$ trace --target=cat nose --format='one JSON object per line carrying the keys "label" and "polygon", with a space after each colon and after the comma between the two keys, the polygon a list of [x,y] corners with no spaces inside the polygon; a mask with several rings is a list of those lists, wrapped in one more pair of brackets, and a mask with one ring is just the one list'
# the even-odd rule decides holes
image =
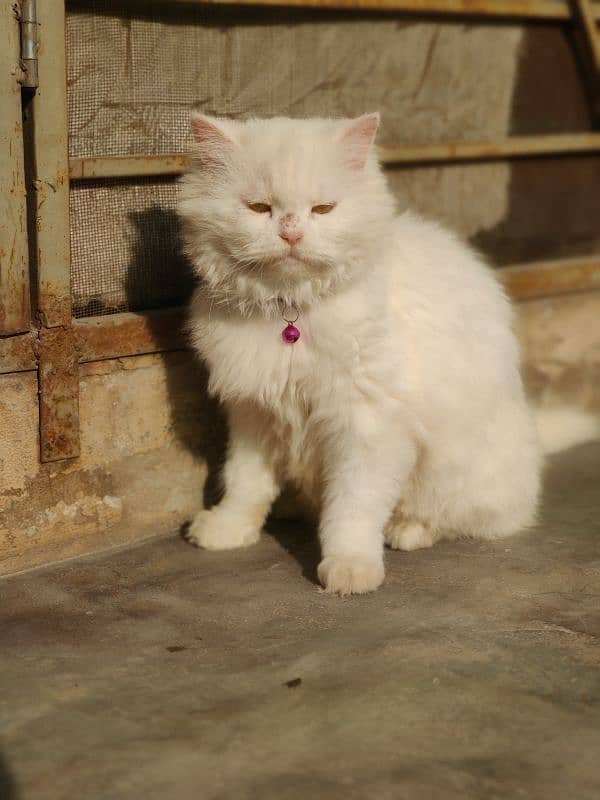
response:
{"label": "cat nose", "polygon": [[286,231],[279,234],[280,238],[287,242],[292,246],[296,244],[303,238],[303,233],[296,231]]}

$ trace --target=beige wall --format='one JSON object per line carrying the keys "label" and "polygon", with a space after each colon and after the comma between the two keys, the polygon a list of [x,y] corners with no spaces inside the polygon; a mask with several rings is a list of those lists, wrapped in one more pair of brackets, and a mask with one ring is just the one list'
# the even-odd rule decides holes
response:
{"label": "beige wall", "polygon": [[[223,422],[214,403],[207,401],[204,376],[188,352],[115,359],[80,368],[81,457],[76,460],[40,465],[38,461],[38,406],[36,373],[0,375],[0,575],[110,546],[128,543],[153,535],[172,533],[201,506],[208,462],[213,478],[225,438]],[[539,403],[569,402],[600,410],[600,292],[527,302],[519,306],[519,327],[524,348],[525,374],[529,389]]]}
{"label": "beige wall", "polygon": [[35,372],[0,376],[0,574],[173,530],[200,506],[211,446],[215,437],[223,439],[214,407],[206,401],[203,377],[193,365],[190,354],[175,353],[162,356],[141,356],[82,366],[80,380],[81,458],[42,465],[38,462],[38,411],[37,382]]}

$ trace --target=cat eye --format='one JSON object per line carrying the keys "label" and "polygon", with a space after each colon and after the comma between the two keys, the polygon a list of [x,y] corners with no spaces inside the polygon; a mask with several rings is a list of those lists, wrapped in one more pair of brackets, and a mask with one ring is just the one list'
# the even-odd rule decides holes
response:
{"label": "cat eye", "polygon": [[269,204],[257,202],[258,203],[248,203],[248,208],[256,213],[262,214],[265,213],[270,213],[272,209]]}
{"label": "cat eye", "polygon": [[335,207],[336,203],[327,203],[325,204],[319,204],[312,207],[312,213],[321,214],[326,214],[331,212]]}

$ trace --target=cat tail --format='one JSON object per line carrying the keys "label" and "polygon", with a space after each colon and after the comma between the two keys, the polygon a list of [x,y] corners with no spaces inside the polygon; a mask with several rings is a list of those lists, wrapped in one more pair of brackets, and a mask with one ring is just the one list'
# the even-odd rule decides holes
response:
{"label": "cat tail", "polygon": [[574,406],[562,406],[547,408],[536,408],[534,412],[535,420],[542,451],[546,454],[556,453],[574,446],[600,438],[600,416],[592,414]]}

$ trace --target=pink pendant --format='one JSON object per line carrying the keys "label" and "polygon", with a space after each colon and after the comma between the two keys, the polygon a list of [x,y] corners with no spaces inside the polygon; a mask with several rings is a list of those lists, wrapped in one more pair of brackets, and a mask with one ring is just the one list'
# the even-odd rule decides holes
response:
{"label": "pink pendant", "polygon": [[293,344],[298,341],[301,335],[300,330],[292,324],[290,322],[282,332],[282,337],[284,341],[289,344]]}

